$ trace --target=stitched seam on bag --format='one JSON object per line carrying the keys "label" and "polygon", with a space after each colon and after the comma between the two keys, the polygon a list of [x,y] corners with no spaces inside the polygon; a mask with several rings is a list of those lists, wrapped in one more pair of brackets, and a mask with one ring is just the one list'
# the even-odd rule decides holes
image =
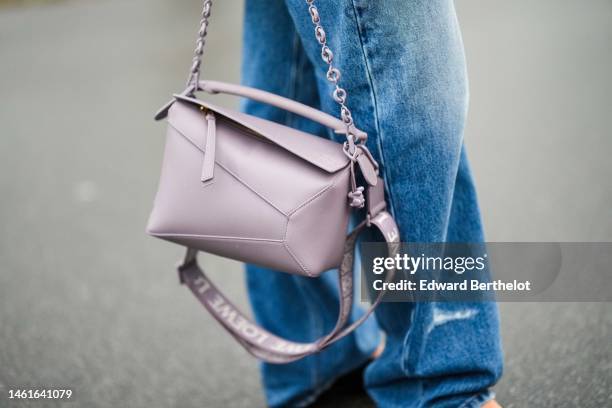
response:
{"label": "stitched seam on bag", "polygon": [[287,243],[287,236],[289,225],[291,218],[296,212],[305,207],[312,202],[318,198],[322,196],[328,191],[335,186],[342,173],[338,173],[332,180],[330,184],[300,205],[294,210],[289,213],[285,228],[285,234],[284,232],[283,242],[286,249],[292,257],[300,266],[306,274],[310,277],[315,277],[305,266],[296,254],[292,251],[291,247]]}
{"label": "stitched seam on bag", "polygon": [[337,182],[338,178],[342,175],[342,172],[337,173],[332,179],[331,183],[300,204],[296,207],[288,212],[286,215],[289,217],[293,216],[292,215],[303,207],[307,205],[314,200],[331,188],[334,187]]}
{"label": "stitched seam on bag", "polygon": [[181,131],[168,120],[168,125],[195,147],[195,148],[199,150],[203,153],[205,153],[205,150],[198,145],[195,141]]}
{"label": "stitched seam on bag", "polygon": [[291,249],[290,247],[287,243],[287,234],[291,217],[289,216],[288,216],[285,222],[285,227],[282,241],[285,249],[296,263],[297,263],[305,274],[310,277],[313,277],[312,273],[305,266]]}
{"label": "stitched seam on bag", "polygon": [[292,258],[300,267],[305,274],[309,277],[314,277],[312,273],[306,267],[294,253],[286,242],[282,242],[284,247]]}
{"label": "stitched seam on bag", "polygon": [[267,203],[269,205],[286,217],[289,216],[270,201],[270,200],[265,197],[260,193],[257,191],[246,182],[233,172],[224,166],[220,164],[218,165],[238,181]]}
{"label": "stitched seam on bag", "polygon": [[[289,215],[287,214],[277,207],[268,199],[263,196],[247,183],[230,170],[225,166],[216,160],[215,159],[215,163],[229,174],[255,194],[263,200],[269,205],[286,217]],[[176,130],[179,134],[185,138],[195,146],[200,151],[205,154],[205,151],[193,141],[193,140],[178,129],[169,122],[168,121],[169,126]]]}
{"label": "stitched seam on bag", "polygon": [[269,242],[278,243],[283,243],[283,240],[277,239],[258,238],[240,237],[225,236],[209,235],[191,234],[175,233],[161,233],[151,232],[151,234],[156,236],[171,237],[192,237],[197,238],[216,239],[225,240],[248,241]]}
{"label": "stitched seam on bag", "polygon": [[285,227],[282,241],[285,249],[291,257],[298,265],[307,276],[312,277],[314,276],[312,274],[300,260],[287,243],[287,234],[289,226],[290,220],[289,216],[285,221]]}

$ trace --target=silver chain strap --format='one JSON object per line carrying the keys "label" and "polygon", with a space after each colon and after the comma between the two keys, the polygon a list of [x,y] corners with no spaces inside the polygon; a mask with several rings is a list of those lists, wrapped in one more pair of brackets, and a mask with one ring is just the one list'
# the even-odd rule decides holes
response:
{"label": "silver chain strap", "polygon": [[[318,10],[313,0],[306,0],[310,16],[315,29],[315,35],[317,40],[321,46],[321,56],[323,60],[328,66],[326,77],[334,86],[332,94],[334,101],[338,103],[340,107],[340,118],[346,126],[346,133],[348,141],[352,146],[356,142],[363,142],[353,132],[354,124],[351,112],[347,105],[347,93],[345,89],[339,86],[339,82],[341,75],[340,70],[333,65],[333,53],[327,44],[327,39],[326,34],[322,26]],[[203,6],[201,14],[200,26],[188,79],[187,82],[187,88],[192,86],[195,91],[199,82],[203,51],[206,41],[207,31],[211,14],[212,0],[203,0]],[[351,151],[354,150],[351,145]]]}
{"label": "silver chain strap", "polygon": [[[346,141],[343,148],[344,152],[351,160],[351,192],[349,193],[350,205],[359,208],[363,207],[365,202],[363,194],[364,187],[357,187],[354,171],[355,160],[362,150],[355,147],[365,143],[365,138],[358,138],[353,131],[354,125],[351,111],[346,104],[347,100],[347,91],[338,85],[341,75],[340,70],[333,65],[333,53],[327,44],[326,34],[322,26],[318,10],[313,0],[306,0],[310,16],[314,26],[315,36],[321,47],[321,57],[328,66],[326,77],[334,86],[332,97],[340,106],[340,117],[346,128]],[[189,93],[193,93],[199,89],[200,70],[212,5],[212,0],[203,0],[203,5],[196,46],[187,83],[187,89]]]}
{"label": "silver chain strap", "polygon": [[315,36],[321,47],[321,56],[324,62],[329,66],[326,75],[327,80],[335,86],[332,94],[334,101],[338,103],[340,107],[340,118],[346,126],[346,135],[349,146],[348,150],[351,155],[355,151],[354,146],[355,142],[362,143],[366,140],[360,140],[353,132],[354,124],[351,112],[347,105],[347,93],[345,89],[339,86],[339,82],[341,75],[340,70],[333,65],[333,53],[327,43],[327,39],[326,34],[322,26],[318,9],[314,3],[316,0],[305,0],[308,6],[308,10],[314,27]]}
{"label": "silver chain strap", "polygon": [[[354,208],[363,208],[365,204],[364,187],[357,186],[355,174],[355,163],[359,154],[364,150],[365,138],[358,138],[353,132],[354,124],[351,112],[347,105],[347,93],[345,89],[339,86],[339,82],[341,75],[340,70],[333,65],[333,53],[327,43],[327,39],[326,34],[321,24],[320,16],[314,0],[306,0],[308,7],[309,14],[314,25],[315,36],[321,47],[321,56],[323,61],[329,66],[325,78],[335,86],[331,96],[340,105],[340,117],[346,127],[346,136],[347,140],[343,147],[344,153],[348,156],[351,161],[350,172],[351,190],[348,194],[349,202],[350,206]],[[360,148],[356,148],[359,144]]]}
{"label": "silver chain strap", "polygon": [[205,45],[212,5],[212,0],[203,0],[203,8],[201,14],[200,26],[196,42],[196,46],[187,83],[187,88],[192,87],[195,92],[198,88],[203,51]]}

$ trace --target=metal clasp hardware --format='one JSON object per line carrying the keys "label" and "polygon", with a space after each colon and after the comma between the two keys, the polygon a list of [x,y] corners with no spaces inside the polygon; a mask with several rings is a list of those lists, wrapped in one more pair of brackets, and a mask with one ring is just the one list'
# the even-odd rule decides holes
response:
{"label": "metal clasp hardware", "polygon": [[365,206],[364,187],[362,186],[357,186],[356,181],[355,168],[355,164],[360,154],[361,154],[360,149],[353,146],[353,151],[351,152],[350,142],[344,142],[343,147],[343,152],[350,160],[350,176],[351,190],[348,194],[349,201],[349,205],[354,208],[362,208]]}
{"label": "metal clasp hardware", "polygon": [[359,149],[356,148],[357,146],[353,144],[352,149],[350,143],[346,140],[343,144],[343,149],[342,147],[343,152],[352,162],[356,161],[357,157],[360,153]]}

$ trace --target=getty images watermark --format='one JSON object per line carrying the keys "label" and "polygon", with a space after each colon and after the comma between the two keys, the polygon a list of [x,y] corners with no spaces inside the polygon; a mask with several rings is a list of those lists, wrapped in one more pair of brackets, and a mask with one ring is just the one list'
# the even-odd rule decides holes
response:
{"label": "getty images watermark", "polygon": [[[397,271],[403,271],[415,276],[418,272],[437,272],[441,271],[462,275],[466,272],[477,272],[479,277],[487,268],[487,253],[477,257],[469,256],[426,256],[422,254],[418,256],[411,256],[406,253],[398,254],[393,257],[386,256],[374,257],[372,263],[372,272],[376,275],[382,275],[386,271],[393,268]],[[457,281],[452,281],[448,279],[420,279],[416,280],[404,279],[388,282],[381,278],[373,281],[373,288],[378,291],[382,290],[461,291],[471,290],[476,291],[502,290],[507,291],[517,290],[522,291],[531,290],[531,280],[520,281],[514,280],[507,282],[501,280],[487,281],[482,281],[478,278],[464,279]]]}
{"label": "getty images watermark", "polygon": [[[612,243],[491,243],[402,243],[398,252],[392,255],[388,255],[386,245],[382,243],[363,243],[360,249],[362,300],[366,300],[383,289],[386,293],[384,300],[389,302],[418,301],[612,301]],[[396,271],[390,280],[388,273],[392,269]]]}

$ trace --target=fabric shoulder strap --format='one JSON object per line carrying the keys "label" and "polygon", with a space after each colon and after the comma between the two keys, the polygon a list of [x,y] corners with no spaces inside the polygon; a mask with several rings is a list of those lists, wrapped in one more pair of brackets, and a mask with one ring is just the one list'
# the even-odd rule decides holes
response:
{"label": "fabric shoulder strap", "polygon": [[[214,285],[197,263],[197,250],[189,248],[183,262],[178,268],[180,281],[188,287],[199,301],[224,328],[250,353],[256,357],[271,363],[289,363],[319,351],[349,334],[365,321],[381,301],[385,292],[381,290],[364,315],[350,325],[346,326],[353,305],[353,272],[355,248],[358,236],[366,227],[374,226],[382,233],[387,244],[389,257],[395,257],[399,247],[399,234],[394,220],[388,212],[380,211],[379,213],[358,225],[348,236],[345,242],[343,260],[338,270],[340,299],[338,320],[332,331],[314,342],[306,343],[295,342],[276,336],[250,320]],[[395,270],[387,270],[386,282],[392,281]]]}

